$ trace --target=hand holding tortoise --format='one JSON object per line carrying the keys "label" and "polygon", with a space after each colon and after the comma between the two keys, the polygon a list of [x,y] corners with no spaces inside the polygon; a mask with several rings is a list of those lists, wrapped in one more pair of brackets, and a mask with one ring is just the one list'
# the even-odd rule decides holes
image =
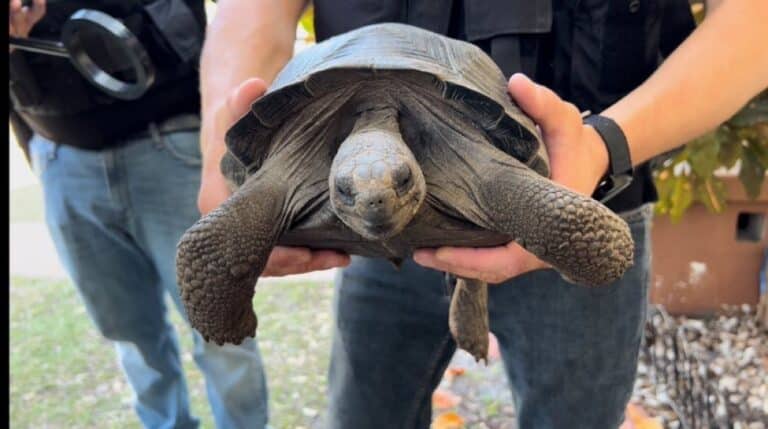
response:
{"label": "hand holding tortoise", "polygon": [[[632,262],[633,244],[626,223],[599,202],[551,182],[547,152],[533,122],[508,100],[503,75],[491,59],[476,46],[402,24],[380,24],[365,27],[323,42],[293,59],[282,71],[271,88],[227,133],[227,149],[220,166],[234,195],[190,228],[179,244],[177,267],[182,296],[191,322],[208,340],[239,343],[244,337],[253,335],[257,323],[250,300],[255,282],[268,265],[275,244],[337,250],[360,255],[386,258],[397,265],[417,248],[447,245],[465,247],[499,246],[513,240],[577,283],[600,286],[620,277]],[[487,290],[482,278],[462,274],[451,304],[449,325],[458,345],[482,360],[487,352]],[[560,139],[575,137],[566,133]]]}
{"label": "hand holding tortoise", "polygon": [[[575,106],[562,100],[551,90],[533,82],[524,75],[516,74],[511,77],[508,83],[509,94],[522,110],[534,120],[542,131],[544,144],[549,158],[552,180],[574,191],[587,196],[591,195],[599,181],[607,170],[608,158],[604,143],[593,128],[582,124],[582,117]],[[551,266],[524,249],[517,242],[513,241],[503,246],[488,248],[468,248],[442,247],[438,249],[419,249],[414,254],[415,261],[424,266],[459,275],[483,280],[489,283],[500,283],[523,273]]]}

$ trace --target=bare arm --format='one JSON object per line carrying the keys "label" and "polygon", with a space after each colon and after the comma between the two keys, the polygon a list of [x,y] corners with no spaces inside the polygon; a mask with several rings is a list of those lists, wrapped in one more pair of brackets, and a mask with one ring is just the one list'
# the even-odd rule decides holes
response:
{"label": "bare arm", "polygon": [[214,107],[223,101],[231,91],[248,78],[259,77],[269,83],[292,56],[296,32],[296,26],[307,0],[220,0],[216,16],[207,29],[207,36],[201,58],[200,70],[201,76],[201,90],[204,112]]}
{"label": "bare arm", "polygon": [[[202,55],[200,71],[202,104],[201,148],[203,155],[203,166],[198,204],[203,215],[213,210],[229,197],[230,192],[219,169],[220,161],[226,151],[224,137],[228,128],[247,111],[251,103],[265,92],[267,86],[292,56],[295,40],[297,23],[306,5],[306,0],[219,0],[216,17],[207,30],[207,36]],[[261,276],[281,276],[347,265],[350,256],[333,251],[314,251],[304,248],[275,247]]]}
{"label": "bare arm", "polygon": [[601,114],[618,121],[629,141],[633,163],[637,165],[659,154],[676,147],[714,128],[734,114],[754,96],[768,86],[768,24],[768,3],[764,0],[731,0],[722,2],[710,2],[708,15],[699,27],[664,63],[645,83]]}
{"label": "bare arm", "polygon": [[198,203],[202,212],[206,213],[216,207],[228,197],[229,193],[219,170],[219,163],[225,151],[224,136],[226,131],[244,112],[234,111],[260,94],[258,88],[248,91],[252,96],[234,103],[230,96],[247,79],[260,78],[268,85],[279,71],[292,57],[297,23],[306,4],[306,0],[219,0],[216,16],[208,28],[200,65],[202,109],[201,148],[203,155],[203,166],[201,190]]}
{"label": "bare arm", "polygon": [[[628,138],[633,164],[638,165],[657,155],[668,151],[712,129],[735,113],[753,97],[768,86],[768,53],[765,48],[768,37],[768,0],[709,0],[708,16],[692,35],[683,43],[647,81],[602,113],[618,122]],[[552,179],[576,191],[590,195],[608,167],[608,157],[605,147],[598,134],[591,127],[583,125],[578,109],[562,100],[551,90],[532,82],[522,75],[514,75],[509,82],[510,94],[541,128],[551,163]],[[463,276],[497,283],[528,271],[547,267],[544,263],[512,241],[507,246],[488,249],[458,248],[423,249],[415,253],[415,260],[422,265]]]}

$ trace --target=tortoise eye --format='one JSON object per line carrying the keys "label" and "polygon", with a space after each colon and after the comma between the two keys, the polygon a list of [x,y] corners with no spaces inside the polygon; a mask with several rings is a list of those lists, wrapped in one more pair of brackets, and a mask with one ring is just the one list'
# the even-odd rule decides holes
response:
{"label": "tortoise eye", "polygon": [[354,193],[352,187],[352,182],[351,178],[347,177],[338,177],[335,181],[335,185],[336,191],[341,201],[348,205],[352,205],[354,202]]}
{"label": "tortoise eye", "polygon": [[395,186],[396,192],[400,195],[410,190],[412,183],[412,173],[410,168],[406,164],[402,164],[402,165],[395,169],[393,173],[393,182]]}

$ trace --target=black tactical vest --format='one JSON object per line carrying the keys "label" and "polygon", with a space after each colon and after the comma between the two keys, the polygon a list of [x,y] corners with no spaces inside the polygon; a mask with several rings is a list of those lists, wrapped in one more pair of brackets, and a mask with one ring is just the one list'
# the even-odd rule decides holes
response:
{"label": "black tactical vest", "polygon": [[[317,41],[369,24],[387,22],[407,23],[451,37],[469,41],[479,46],[494,59],[506,76],[521,71],[540,83],[550,87],[563,98],[575,104],[583,111],[600,112],[640,85],[689,34],[695,27],[687,0],[314,0]],[[657,199],[648,164],[638,168],[632,185],[607,205],[618,213]]]}
{"label": "black tactical vest", "polygon": [[[122,138],[145,129],[151,121],[160,121],[176,114],[200,112],[197,66],[206,23],[203,0],[48,0],[44,18],[33,27],[30,37],[60,41],[61,27],[71,14],[83,8],[100,10],[122,21],[137,37],[147,51],[156,70],[155,83],[140,99],[128,101],[116,99],[100,91],[83,78],[70,63],[68,59],[16,50],[9,55],[10,103],[15,126],[25,127],[55,142],[90,149],[100,149],[120,143]],[[121,58],[112,58],[118,64]]]}

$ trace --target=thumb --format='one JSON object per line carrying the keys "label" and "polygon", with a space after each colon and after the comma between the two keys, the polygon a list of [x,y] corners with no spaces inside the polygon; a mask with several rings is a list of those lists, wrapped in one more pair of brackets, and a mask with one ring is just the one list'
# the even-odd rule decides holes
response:
{"label": "thumb", "polygon": [[239,118],[247,113],[252,103],[266,92],[267,85],[262,79],[256,78],[250,78],[241,83],[230,95],[227,101],[227,106],[235,119]]}
{"label": "thumb", "polygon": [[524,112],[531,117],[536,124],[541,128],[545,135],[555,136],[560,131],[569,128],[563,126],[574,121],[581,123],[581,115],[575,106],[562,100],[554,91],[544,86],[537,84],[521,73],[516,73],[509,79],[508,90],[511,96]]}
{"label": "thumb", "polygon": [[46,0],[34,0],[33,5],[31,8],[30,15],[31,24],[35,24],[45,15],[46,11]]}
{"label": "thumb", "polygon": [[538,123],[545,112],[547,100],[543,99],[541,91],[542,88],[525,75],[521,73],[516,73],[510,77],[508,84],[508,90],[510,95],[523,111],[534,119]]}

